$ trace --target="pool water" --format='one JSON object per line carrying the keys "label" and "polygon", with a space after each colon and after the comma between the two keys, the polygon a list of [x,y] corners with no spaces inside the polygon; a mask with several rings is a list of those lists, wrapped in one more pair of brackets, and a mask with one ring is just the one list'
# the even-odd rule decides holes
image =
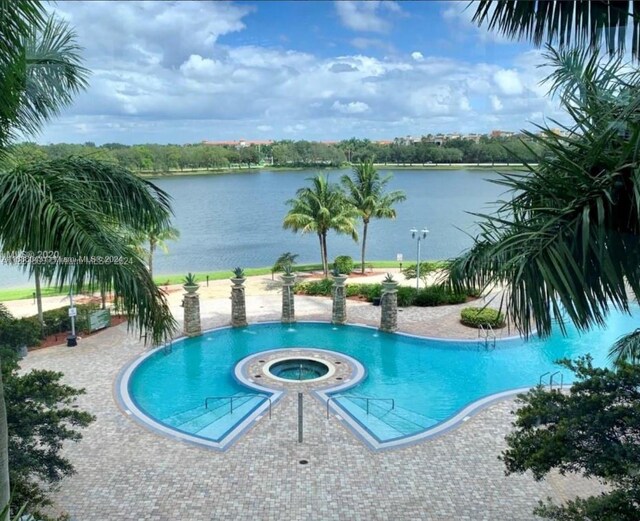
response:
{"label": "pool water", "polygon": [[288,380],[297,381],[304,381],[317,379],[327,374],[330,369],[324,364],[315,360],[297,359],[284,360],[274,363],[269,368],[269,372],[276,377]]}
{"label": "pool water", "polygon": [[[559,359],[591,354],[595,365],[608,365],[607,350],[619,337],[637,327],[637,319],[617,311],[609,317],[607,328],[594,330],[581,335],[571,328],[565,338],[559,332],[544,341],[535,338],[526,342],[520,339],[499,340],[494,348],[485,346],[484,342],[425,339],[398,334],[383,333],[371,328],[352,326],[335,326],[323,323],[298,323],[294,325],[275,323],[255,325],[239,329],[219,329],[175,343],[171,352],[157,351],[137,366],[128,383],[129,395],[140,410],[163,425],[207,440],[221,440],[239,422],[264,402],[265,397],[256,395],[233,378],[233,368],[241,359],[258,352],[277,348],[300,347],[327,349],[347,354],[360,361],[368,374],[360,384],[333,399],[378,441],[384,442],[420,433],[450,418],[470,403],[498,392],[537,385],[542,374],[562,370],[564,383],[570,383],[572,375],[554,363]],[[231,414],[228,400],[214,398],[237,395]],[[363,396],[380,399],[364,403]],[[204,399],[213,397],[205,410]]]}

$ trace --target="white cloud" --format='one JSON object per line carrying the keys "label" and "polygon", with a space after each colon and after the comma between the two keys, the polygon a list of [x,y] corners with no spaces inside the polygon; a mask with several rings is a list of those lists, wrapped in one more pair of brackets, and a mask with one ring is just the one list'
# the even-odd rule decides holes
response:
{"label": "white cloud", "polygon": [[345,27],[357,31],[385,33],[390,30],[391,24],[387,18],[389,12],[398,14],[402,12],[400,7],[395,1],[387,0],[382,1],[378,0],[357,1],[345,0],[337,0],[335,3],[336,10],[340,20]]}
{"label": "white cloud", "polygon": [[520,79],[517,71],[512,69],[505,70],[504,68],[495,72],[493,78],[496,84],[503,94],[510,95],[519,95],[525,90]]}
{"label": "white cloud", "polygon": [[[536,52],[525,53],[503,63],[476,63],[429,55],[426,51],[389,52],[385,58],[370,56],[367,50],[318,55],[277,47],[256,45],[223,45],[218,37],[242,30],[248,10],[244,4],[138,3],[93,4],[62,2],[55,5],[64,10],[78,32],[79,42],[85,49],[86,65],[92,70],[91,85],[59,119],[48,125],[40,139],[45,142],[80,141],[140,143],[145,142],[198,142],[204,139],[232,139],[257,137],[272,138],[339,139],[355,135],[377,139],[444,131],[489,131],[491,127],[517,130],[525,125],[531,114],[542,113],[545,118],[558,118],[557,108],[537,85],[545,72],[535,68],[540,58]],[[368,39],[367,45],[390,45],[381,40]],[[390,8],[378,5],[376,13],[391,14]],[[205,22],[188,16],[204,16],[204,9],[208,14]],[[123,37],[115,39],[108,35],[118,33],[122,27]],[[170,14],[177,20],[174,25],[165,22]],[[209,26],[210,32],[202,31],[200,25]],[[96,25],[95,16],[106,21]]]}
{"label": "white cloud", "polygon": [[343,114],[360,114],[365,112],[369,110],[369,106],[364,102],[356,101],[343,104],[337,100],[332,104],[332,109]]}
{"label": "white cloud", "polygon": [[500,99],[495,95],[491,95],[490,98],[492,109],[495,111],[501,111],[503,107],[503,105]]}

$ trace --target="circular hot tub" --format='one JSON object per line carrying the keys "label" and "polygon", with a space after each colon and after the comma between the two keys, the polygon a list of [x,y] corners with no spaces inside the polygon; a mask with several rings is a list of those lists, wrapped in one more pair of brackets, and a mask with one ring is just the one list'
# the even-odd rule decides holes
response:
{"label": "circular hot tub", "polygon": [[298,357],[289,357],[272,360],[264,366],[264,373],[268,376],[277,380],[293,382],[311,382],[325,379],[333,374],[336,371],[332,364],[316,358]]}

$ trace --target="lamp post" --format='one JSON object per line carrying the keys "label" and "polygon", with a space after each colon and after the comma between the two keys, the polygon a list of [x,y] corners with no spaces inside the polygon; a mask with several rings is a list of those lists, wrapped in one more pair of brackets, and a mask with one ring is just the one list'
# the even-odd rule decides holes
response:
{"label": "lamp post", "polygon": [[421,240],[425,239],[429,232],[426,227],[421,230],[414,229],[410,230],[412,238],[417,240],[417,254],[416,277],[416,289],[419,290],[420,272],[421,248]]}

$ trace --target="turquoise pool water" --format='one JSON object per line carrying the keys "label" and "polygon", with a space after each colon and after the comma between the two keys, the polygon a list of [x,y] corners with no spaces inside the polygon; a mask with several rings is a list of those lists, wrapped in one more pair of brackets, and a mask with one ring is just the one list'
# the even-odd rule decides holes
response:
{"label": "turquoise pool water", "polygon": [[[620,313],[613,313],[605,330],[595,330],[582,335],[571,329],[565,338],[559,333],[544,341],[533,339],[527,342],[517,339],[499,340],[495,349],[485,349],[483,342],[424,339],[397,334],[385,334],[373,329],[354,326],[334,326],[322,323],[298,323],[293,326],[276,323],[255,325],[240,329],[222,329],[209,332],[200,337],[177,341],[170,352],[157,351],[135,368],[128,384],[128,391],[135,404],[142,412],[163,425],[208,440],[219,440],[266,399],[237,382],[233,376],[234,366],[244,357],[261,351],[284,347],[303,347],[327,349],[344,353],[358,359],[366,368],[367,376],[360,384],[336,397],[336,402],[380,442],[413,435],[437,425],[450,418],[467,405],[483,397],[504,391],[536,385],[543,373],[560,369],[554,362],[563,357],[571,358],[590,353],[596,365],[607,365],[607,349],[619,336],[636,328],[638,320]],[[394,398],[393,410],[389,401],[371,401],[367,415],[361,395],[376,398]],[[232,414],[229,400],[216,398],[236,395]],[[565,384],[571,381],[570,373],[563,370]],[[204,400],[212,397],[205,409]]]}

